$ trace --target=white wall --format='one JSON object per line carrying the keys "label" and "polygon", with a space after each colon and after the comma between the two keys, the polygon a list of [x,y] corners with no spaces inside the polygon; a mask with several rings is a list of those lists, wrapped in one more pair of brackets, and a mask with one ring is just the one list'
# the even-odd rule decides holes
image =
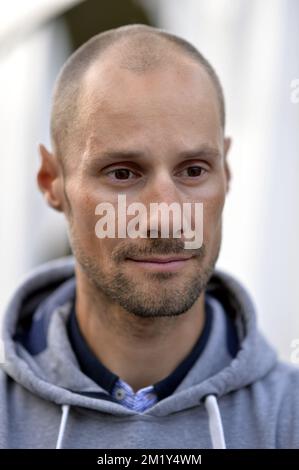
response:
{"label": "white wall", "polygon": [[5,54],[0,54],[0,100],[1,104],[0,125],[2,139],[1,144],[0,173],[0,212],[1,216],[0,233],[0,309],[1,313],[16,285],[24,274],[33,266],[44,259],[51,258],[51,250],[63,251],[66,245],[63,217],[47,209],[37,189],[36,172],[39,162],[37,147],[38,142],[49,143],[49,112],[53,81],[69,50],[63,24],[56,22],[48,25],[27,36]]}

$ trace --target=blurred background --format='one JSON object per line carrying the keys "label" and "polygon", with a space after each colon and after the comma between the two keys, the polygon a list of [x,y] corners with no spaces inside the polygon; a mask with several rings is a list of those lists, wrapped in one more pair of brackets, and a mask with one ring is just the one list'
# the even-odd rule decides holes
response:
{"label": "blurred background", "polygon": [[229,158],[233,176],[231,188],[225,207],[222,251],[217,266],[237,277],[249,290],[257,307],[260,327],[284,360],[291,361],[292,341],[299,338],[299,252],[297,245],[299,238],[299,100],[292,99],[293,86],[299,81],[299,2],[294,0],[129,0],[0,0],[0,125],[1,145],[0,170],[0,312],[2,312],[16,286],[28,270],[45,261],[69,253],[64,218],[47,207],[37,189],[35,177],[39,161],[37,146],[40,141],[49,146],[49,115],[53,83],[60,68],[72,51],[96,33],[125,24],[140,23],[155,25],[179,35],[192,42],[212,63],[219,75],[225,91],[228,119],[227,134],[233,137],[233,145]]}

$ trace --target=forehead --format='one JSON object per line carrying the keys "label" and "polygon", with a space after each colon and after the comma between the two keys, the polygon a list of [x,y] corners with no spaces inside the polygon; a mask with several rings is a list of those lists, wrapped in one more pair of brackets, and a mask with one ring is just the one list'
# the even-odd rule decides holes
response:
{"label": "forehead", "polygon": [[220,111],[217,94],[211,79],[203,67],[192,60],[181,58],[176,61],[172,60],[162,66],[140,73],[122,68],[111,60],[93,64],[87,72],[83,80],[80,102],[80,114],[82,118],[82,126],[86,140],[96,137],[102,143],[114,141],[144,141],[148,139],[149,143],[154,143],[154,140],[188,141],[193,138],[214,143],[218,142],[222,134]]}

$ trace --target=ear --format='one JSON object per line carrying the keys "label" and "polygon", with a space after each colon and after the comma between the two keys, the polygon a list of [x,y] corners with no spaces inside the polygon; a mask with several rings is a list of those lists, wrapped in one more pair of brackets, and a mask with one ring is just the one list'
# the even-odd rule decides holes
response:
{"label": "ear", "polygon": [[39,151],[41,159],[40,167],[37,175],[37,179],[38,185],[46,200],[49,206],[53,208],[58,211],[63,211],[63,176],[62,172],[61,167],[56,156],[48,151],[44,145],[40,144],[39,147]]}
{"label": "ear", "polygon": [[225,137],[224,140],[224,166],[225,170],[226,178],[227,183],[226,192],[228,192],[230,188],[231,176],[231,172],[230,167],[228,163],[227,156],[231,146],[232,141],[231,138],[227,137]]}

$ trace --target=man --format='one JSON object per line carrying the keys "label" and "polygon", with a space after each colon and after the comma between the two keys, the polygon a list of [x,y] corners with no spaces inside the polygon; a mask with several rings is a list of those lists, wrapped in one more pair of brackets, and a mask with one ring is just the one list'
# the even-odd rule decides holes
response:
{"label": "man", "polygon": [[[55,88],[51,120],[52,152],[40,145],[41,164],[38,174],[38,184],[48,204],[66,216],[74,258],[50,263],[37,269],[18,289],[7,311],[4,328],[6,360],[1,378],[1,407],[0,444],[4,448],[281,448],[299,446],[298,396],[299,371],[278,362],[275,354],[257,330],[254,309],[248,294],[235,279],[214,269],[221,243],[221,218],[230,178],[227,156],[231,140],[225,136],[225,115],[223,95],[218,78],[211,66],[195,48],[180,38],[151,27],[136,25],[112,30],[94,37],[73,54],[62,69]],[[148,209],[152,203],[203,205],[202,244],[186,249],[186,233],[181,226],[179,236],[161,236],[164,218],[151,214],[143,228],[143,236],[101,236],[95,228],[103,212],[98,207],[118,208],[118,195],[126,196],[126,208],[137,203]],[[195,224],[194,212],[189,225]]]}

